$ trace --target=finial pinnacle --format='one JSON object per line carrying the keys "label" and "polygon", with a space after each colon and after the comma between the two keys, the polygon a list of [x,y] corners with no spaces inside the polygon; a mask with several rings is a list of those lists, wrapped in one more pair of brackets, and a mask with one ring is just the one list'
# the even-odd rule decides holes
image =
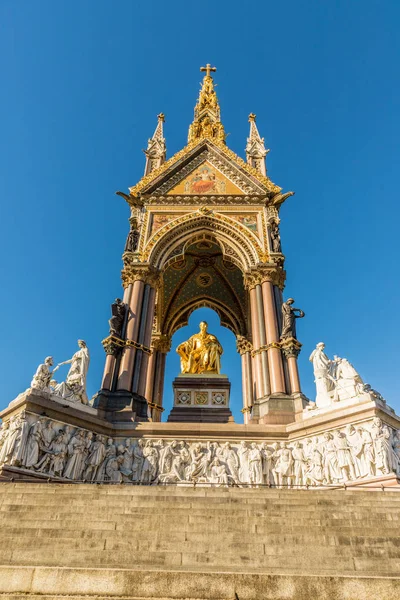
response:
{"label": "finial pinnacle", "polygon": [[200,71],[202,72],[206,72],[206,76],[208,77],[210,76],[210,72],[216,72],[216,67],[211,67],[211,66],[208,62],[205,67],[200,67]]}
{"label": "finial pinnacle", "polygon": [[164,113],[160,112],[157,116],[159,122],[165,122],[165,117]]}
{"label": "finial pinnacle", "polygon": [[256,114],[254,113],[250,113],[248,118],[249,122],[255,122],[256,120]]}
{"label": "finial pinnacle", "polygon": [[225,136],[224,128],[220,119],[220,110],[216,93],[214,87],[214,83],[213,79],[209,74],[216,71],[216,67],[212,67],[209,63],[204,67],[200,67],[200,71],[207,73],[203,79],[199,96],[194,113],[194,120],[190,126],[188,137],[189,142],[202,138],[216,139],[225,143]]}

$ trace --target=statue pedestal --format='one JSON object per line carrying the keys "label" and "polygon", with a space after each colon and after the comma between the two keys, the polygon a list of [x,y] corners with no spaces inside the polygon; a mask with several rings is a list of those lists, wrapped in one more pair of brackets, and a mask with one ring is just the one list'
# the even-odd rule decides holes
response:
{"label": "statue pedestal", "polygon": [[203,374],[199,375],[187,374],[181,374],[173,381],[174,399],[174,405],[168,418],[168,422],[186,422],[233,423],[233,417],[229,407],[230,383],[226,375],[216,374]]}

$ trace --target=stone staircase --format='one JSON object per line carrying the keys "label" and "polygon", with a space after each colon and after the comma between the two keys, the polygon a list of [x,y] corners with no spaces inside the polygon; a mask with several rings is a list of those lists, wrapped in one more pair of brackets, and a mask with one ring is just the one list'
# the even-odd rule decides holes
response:
{"label": "stone staircase", "polygon": [[42,600],[122,598],[126,599],[255,600],[385,600],[398,599],[400,592],[400,493],[392,491],[332,490],[308,491],[226,488],[150,487],[66,484],[0,483],[0,599],[38,598]]}

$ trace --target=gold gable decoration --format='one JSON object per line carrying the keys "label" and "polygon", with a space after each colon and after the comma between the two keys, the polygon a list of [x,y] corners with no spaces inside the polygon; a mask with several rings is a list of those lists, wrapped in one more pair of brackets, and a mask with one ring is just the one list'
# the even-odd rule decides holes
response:
{"label": "gold gable decoration", "polygon": [[[153,170],[150,174],[144,177],[134,186],[129,189],[130,195],[134,197],[138,195],[145,188],[159,177],[168,171],[175,163],[184,158],[195,148],[201,143],[201,140],[195,139],[165,162],[157,169]],[[249,174],[256,178],[262,184],[266,187],[267,191],[274,195],[279,193],[283,189],[274,184],[269,178],[262,175],[259,171],[248,164],[240,157],[226,146],[226,144],[214,138],[210,141],[222,151],[226,157],[234,161],[240,167]]]}
{"label": "gold gable decoration", "polygon": [[206,160],[191,173],[187,177],[183,179],[168,192],[168,195],[222,195],[226,194],[231,195],[241,195],[245,193],[226,177],[217,169]]}
{"label": "gold gable decoration", "polygon": [[211,77],[210,72],[215,72],[216,68],[207,63],[206,67],[201,67],[199,71],[205,71],[206,75],[204,76],[198,100],[194,110],[194,120],[189,128],[188,138],[188,142],[203,138],[216,139],[225,144],[225,131],[220,119],[220,108],[214,86],[213,78]]}

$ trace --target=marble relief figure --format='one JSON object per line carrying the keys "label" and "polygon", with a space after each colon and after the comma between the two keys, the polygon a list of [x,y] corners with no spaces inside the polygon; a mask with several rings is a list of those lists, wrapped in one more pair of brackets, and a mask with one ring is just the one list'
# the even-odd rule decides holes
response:
{"label": "marble relief figure", "polygon": [[194,374],[211,373],[219,374],[221,371],[221,365],[220,358],[223,352],[222,347],[215,335],[207,333],[208,324],[204,321],[200,323],[200,332],[190,337],[187,341],[182,343],[178,346],[177,351],[181,358],[181,372]]}
{"label": "marble relief figure", "polygon": [[166,484],[179,484],[230,485],[242,487],[274,486],[278,487],[329,486],[381,477],[400,472],[400,432],[392,429],[378,417],[357,425],[351,424],[322,434],[292,441],[271,442],[265,441],[201,441],[128,438],[118,440],[58,422],[43,416],[32,415],[23,411],[3,424],[0,431],[0,465],[8,465],[25,473],[33,472],[43,474],[47,477],[72,481],[127,483],[139,485]]}

